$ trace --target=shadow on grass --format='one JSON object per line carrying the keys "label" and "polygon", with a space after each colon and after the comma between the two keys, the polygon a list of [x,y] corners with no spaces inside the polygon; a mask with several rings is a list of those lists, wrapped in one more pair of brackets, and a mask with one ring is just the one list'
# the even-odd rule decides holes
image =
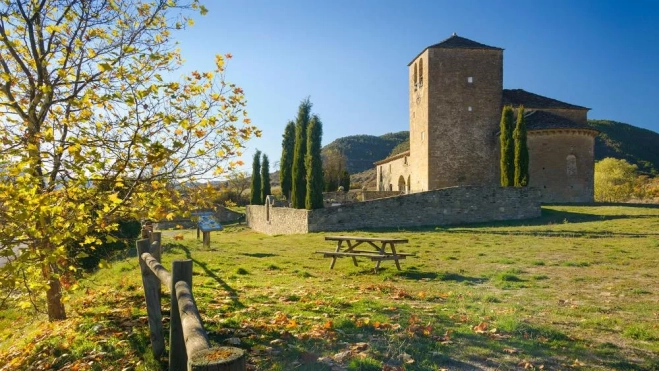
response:
{"label": "shadow on grass", "polygon": [[165,245],[167,245],[169,249],[176,248],[180,249],[185,252],[186,258],[192,260],[192,262],[202,268],[207,276],[210,277],[223,287],[223,289],[230,294],[229,296],[232,301],[235,308],[239,309],[245,307],[239,300],[237,291],[230,286],[220,277],[212,270],[209,268],[207,263],[198,260],[193,257],[188,247],[182,244],[169,243]]}
{"label": "shadow on grass", "polygon": [[[584,231],[577,230],[573,231],[553,231],[537,230],[521,231],[501,230],[489,231],[475,230],[479,228],[526,227],[583,223],[588,222],[624,219],[638,219],[657,218],[657,215],[602,215],[553,210],[544,208],[540,217],[532,219],[498,221],[482,223],[466,223],[447,226],[422,226],[391,228],[362,229],[366,232],[388,232],[429,232],[486,234],[501,235],[521,235],[551,237],[576,237],[599,238],[638,237],[659,236],[659,233],[632,233]],[[588,206],[600,206],[591,204]]]}
{"label": "shadow on grass", "polygon": [[[562,332],[552,329],[524,324],[512,331],[502,335],[512,335],[506,338],[496,338],[493,334],[455,333],[453,339],[458,343],[465,345],[464,354],[471,363],[481,365],[489,368],[494,367],[500,369],[519,369],[519,360],[514,357],[512,363],[507,364],[505,360],[497,356],[502,353],[517,354],[532,363],[535,368],[543,364],[543,369],[566,369],[580,366],[578,364],[572,365],[573,360],[586,360],[589,365],[605,366],[606,369],[647,371],[655,370],[656,362],[647,354],[630,354],[630,350],[606,344],[589,344],[575,339]],[[558,353],[555,349],[562,349]]]}
{"label": "shadow on grass", "polygon": [[409,269],[407,270],[394,273],[394,276],[407,279],[416,280],[420,280],[424,279],[429,280],[433,280],[448,281],[476,283],[483,283],[489,279],[482,277],[471,277],[456,273],[446,272],[441,273],[433,272],[421,271],[414,269]]}
{"label": "shadow on grass", "polygon": [[277,254],[267,253],[241,253],[241,255],[248,256],[248,257],[263,258],[279,256]]}

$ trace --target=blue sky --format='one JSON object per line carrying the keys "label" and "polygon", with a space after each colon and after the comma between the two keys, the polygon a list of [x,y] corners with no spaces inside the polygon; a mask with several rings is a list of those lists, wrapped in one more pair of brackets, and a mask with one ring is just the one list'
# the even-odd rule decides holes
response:
{"label": "blue sky", "polygon": [[263,137],[249,142],[243,159],[248,169],[254,149],[259,149],[268,155],[272,165],[280,160],[282,135],[287,121],[294,118],[300,101],[309,96],[323,123],[323,146],[342,136],[361,134],[379,135],[408,129],[407,63],[423,49],[448,37],[453,33],[489,45],[504,48],[504,88],[520,88],[567,102],[592,108],[588,118],[616,120],[659,132],[659,119],[656,114],[659,99],[659,1],[554,1],[374,0],[222,0],[204,1],[209,11],[207,16],[195,16],[195,26],[176,35],[186,62],[185,70],[211,70],[215,54],[231,53],[235,57],[229,62],[227,78],[245,89],[250,119],[263,131]]}

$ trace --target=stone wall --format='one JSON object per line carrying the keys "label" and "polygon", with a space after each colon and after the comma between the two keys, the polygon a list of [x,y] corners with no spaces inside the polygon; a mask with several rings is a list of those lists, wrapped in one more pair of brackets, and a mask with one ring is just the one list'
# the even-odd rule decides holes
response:
{"label": "stone wall", "polygon": [[285,208],[270,208],[270,222],[266,220],[267,209],[262,206],[247,206],[248,225],[256,231],[268,234],[288,234],[329,231],[382,228],[399,228],[425,226],[434,226],[534,218],[541,215],[539,191],[533,188],[510,188],[469,186],[447,188],[433,191],[416,193],[310,211]]}
{"label": "stone wall", "polygon": [[[501,115],[501,100],[503,84],[503,51],[499,49],[482,49],[438,48],[430,50],[428,88],[428,169],[428,185],[426,190],[431,190],[455,186],[475,185],[494,186],[498,184],[498,175],[495,162],[495,135]],[[412,156],[416,157],[415,148],[411,146]]]}
{"label": "stone wall", "polygon": [[254,230],[263,233],[271,235],[282,234],[301,234],[308,233],[308,217],[309,211],[302,209],[296,209],[285,207],[273,207],[257,205],[247,205],[246,212],[247,225]]}
{"label": "stone wall", "polygon": [[362,196],[362,200],[365,201],[373,200],[391,197],[397,196],[401,196],[401,192],[397,191],[363,191]]}
{"label": "stone wall", "polygon": [[529,150],[529,186],[538,188],[541,192],[541,202],[593,202],[594,198],[594,137],[592,132],[573,130],[549,130],[547,131],[528,131],[527,141]]}

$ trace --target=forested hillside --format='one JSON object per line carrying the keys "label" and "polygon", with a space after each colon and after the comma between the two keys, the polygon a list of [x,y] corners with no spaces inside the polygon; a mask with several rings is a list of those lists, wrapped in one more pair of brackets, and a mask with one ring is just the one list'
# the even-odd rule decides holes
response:
{"label": "forested hillside", "polygon": [[607,120],[589,120],[589,125],[601,132],[596,139],[595,152],[596,160],[600,160],[607,157],[612,157],[620,159],[624,159],[631,163],[636,164],[641,172],[654,175],[659,175],[659,134],[653,131],[618,122]]}
{"label": "forested hillside", "polygon": [[332,151],[336,151],[346,156],[346,162],[348,171],[352,174],[364,171],[373,167],[373,162],[385,158],[390,154],[394,147],[404,141],[408,140],[409,135],[409,131],[401,131],[401,132],[385,134],[381,136],[363,135],[350,136],[339,138],[335,140],[323,148],[323,154]]}

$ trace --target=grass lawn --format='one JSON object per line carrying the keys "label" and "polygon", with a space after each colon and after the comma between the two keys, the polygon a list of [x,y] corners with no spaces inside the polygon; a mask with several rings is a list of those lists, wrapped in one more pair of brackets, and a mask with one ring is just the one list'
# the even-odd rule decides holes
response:
{"label": "grass lawn", "polygon": [[[174,259],[192,259],[194,263],[193,292],[213,344],[234,343],[248,351],[250,370],[504,370],[519,369],[552,370],[659,370],[659,208],[624,206],[546,206],[541,218],[529,221],[406,230],[328,233],[406,238],[411,241],[397,249],[417,256],[401,261],[403,270],[398,272],[392,262],[383,262],[379,274],[373,274],[373,262],[362,259],[356,268],[349,258],[339,259],[333,271],[328,269],[330,260],[313,252],[334,247],[320,233],[288,236],[268,236],[252,232],[244,226],[233,226],[212,234],[211,249],[204,249],[193,231],[182,231],[184,240],[173,240],[174,232],[165,232],[163,263],[167,268]],[[156,360],[150,355],[145,310],[137,258],[132,255],[84,279],[69,301],[69,320],[49,325],[42,317],[7,307],[0,314],[0,368],[76,369],[120,370],[125,369],[152,370],[166,367],[166,359]],[[163,300],[165,325],[168,329],[169,299]]]}

